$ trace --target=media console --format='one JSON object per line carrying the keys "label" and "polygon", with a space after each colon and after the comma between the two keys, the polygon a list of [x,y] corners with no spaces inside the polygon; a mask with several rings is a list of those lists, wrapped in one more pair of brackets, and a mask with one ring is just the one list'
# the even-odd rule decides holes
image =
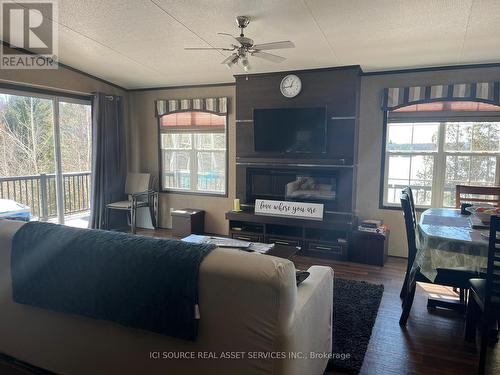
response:
{"label": "media console", "polygon": [[230,236],[235,239],[253,242],[260,242],[301,247],[299,255],[316,256],[339,260],[348,260],[348,249],[353,228],[357,225],[354,215],[344,213],[326,214],[324,220],[313,220],[293,218],[286,218],[279,216],[271,216],[257,215],[249,211],[235,212],[231,211],[226,213],[226,219],[229,220]]}

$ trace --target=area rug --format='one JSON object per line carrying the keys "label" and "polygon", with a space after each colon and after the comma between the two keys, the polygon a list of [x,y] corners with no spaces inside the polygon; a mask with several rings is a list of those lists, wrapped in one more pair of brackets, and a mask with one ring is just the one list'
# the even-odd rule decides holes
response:
{"label": "area rug", "polygon": [[361,368],[376,318],[384,289],[384,285],[377,285],[364,282],[335,278],[334,283],[334,304],[332,360],[331,358],[328,364],[327,370],[337,370],[345,373],[354,374],[358,374]]}

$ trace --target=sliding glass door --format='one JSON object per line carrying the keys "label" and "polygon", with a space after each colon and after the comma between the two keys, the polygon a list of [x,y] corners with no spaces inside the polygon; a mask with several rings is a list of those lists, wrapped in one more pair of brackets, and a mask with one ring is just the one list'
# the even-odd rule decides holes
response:
{"label": "sliding glass door", "polygon": [[92,147],[91,126],[91,104],[80,101],[64,99],[60,99],[58,115],[59,119],[59,128],[61,171],[61,177],[62,189],[64,192],[64,216],[71,217],[72,223],[80,223],[86,226],[88,219],[88,214],[81,218],[81,213],[89,212],[90,208],[90,193],[91,163],[92,159],[91,154]]}
{"label": "sliding glass door", "polygon": [[1,90],[0,96],[0,215],[7,216],[15,201],[19,207],[25,206],[35,220],[47,220],[64,223],[69,214],[84,213],[90,209],[91,119],[91,105],[89,100],[6,90]]}

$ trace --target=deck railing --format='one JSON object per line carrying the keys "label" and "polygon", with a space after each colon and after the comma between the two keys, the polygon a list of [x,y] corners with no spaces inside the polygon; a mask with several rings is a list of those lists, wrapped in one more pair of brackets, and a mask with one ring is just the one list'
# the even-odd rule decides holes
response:
{"label": "deck railing", "polygon": [[[21,176],[5,177],[0,177],[0,199],[10,199],[30,207],[32,215],[43,220],[57,216],[56,179],[55,174],[42,174],[38,175]],[[91,172],[78,172],[74,173],[63,173],[63,187],[64,215],[87,211],[90,209]]]}
{"label": "deck railing", "polygon": [[[431,196],[432,190],[432,186],[424,185],[412,184],[411,186],[415,203],[418,206],[425,207],[430,207]],[[390,184],[388,187],[387,197],[387,201],[392,204],[397,204],[399,207],[400,201],[400,194],[402,190],[409,185],[405,184]],[[443,203],[444,207],[455,207],[455,185],[450,186],[444,186],[443,189],[444,196]],[[422,203],[427,201],[427,204]]]}
{"label": "deck railing", "polygon": [[[198,173],[197,178],[197,191],[204,192],[225,192],[225,180],[223,175],[216,173]],[[174,172],[163,172],[163,189],[169,189],[190,190],[192,187],[192,177],[190,172],[181,172],[178,171]]]}

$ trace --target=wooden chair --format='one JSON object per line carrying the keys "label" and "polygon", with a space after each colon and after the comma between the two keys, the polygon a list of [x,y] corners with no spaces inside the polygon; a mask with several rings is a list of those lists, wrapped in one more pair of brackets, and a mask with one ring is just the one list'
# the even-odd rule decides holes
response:
{"label": "wooden chair", "polygon": [[[417,253],[416,238],[416,228],[417,226],[415,212],[415,208],[412,199],[413,195],[410,188],[406,187],[402,192],[400,196],[401,205],[403,210],[404,217],[407,236],[408,255],[407,271],[400,295],[403,300],[402,311],[399,324],[403,326],[406,325],[413,302],[416,289],[416,282],[432,283],[447,286],[455,287],[464,290],[469,289],[469,279],[478,277],[478,273],[465,267],[449,268],[443,268],[437,269],[437,275],[435,281],[433,282],[423,275],[418,268],[413,267]],[[429,300],[428,307],[440,306],[450,308],[452,303],[446,302],[436,303],[436,301]],[[465,293],[461,292],[461,298],[461,302],[465,302],[462,297]]]}
{"label": "wooden chair", "polygon": [[124,201],[114,202],[106,205],[106,214],[105,221],[106,229],[110,229],[109,225],[110,219],[110,210],[120,210],[130,212],[130,224],[132,233],[136,233],[136,221],[137,209],[144,207],[148,207],[151,218],[152,225],[155,229],[157,226],[158,194],[159,193],[153,190],[155,182],[149,173],[128,173],[127,175],[125,187],[125,192],[128,196],[128,200]]}
{"label": "wooden chair", "polygon": [[490,323],[495,320],[500,320],[500,238],[496,236],[500,233],[500,217],[494,215],[491,221],[490,228],[488,258],[487,271],[485,279],[470,279],[470,295],[466,317],[466,331],[465,336],[467,341],[474,341],[475,335],[476,322],[479,316],[482,315],[480,357],[478,370],[478,374],[484,374],[485,369],[487,349],[489,338],[489,331]]}
{"label": "wooden chair", "polygon": [[[456,197],[455,195],[456,208],[461,208],[461,203],[488,203],[500,207],[500,187],[475,186],[463,185],[456,185]],[[470,197],[470,195],[477,196],[475,197]],[[496,198],[488,198],[492,196]],[[483,197],[476,197],[481,196]]]}

